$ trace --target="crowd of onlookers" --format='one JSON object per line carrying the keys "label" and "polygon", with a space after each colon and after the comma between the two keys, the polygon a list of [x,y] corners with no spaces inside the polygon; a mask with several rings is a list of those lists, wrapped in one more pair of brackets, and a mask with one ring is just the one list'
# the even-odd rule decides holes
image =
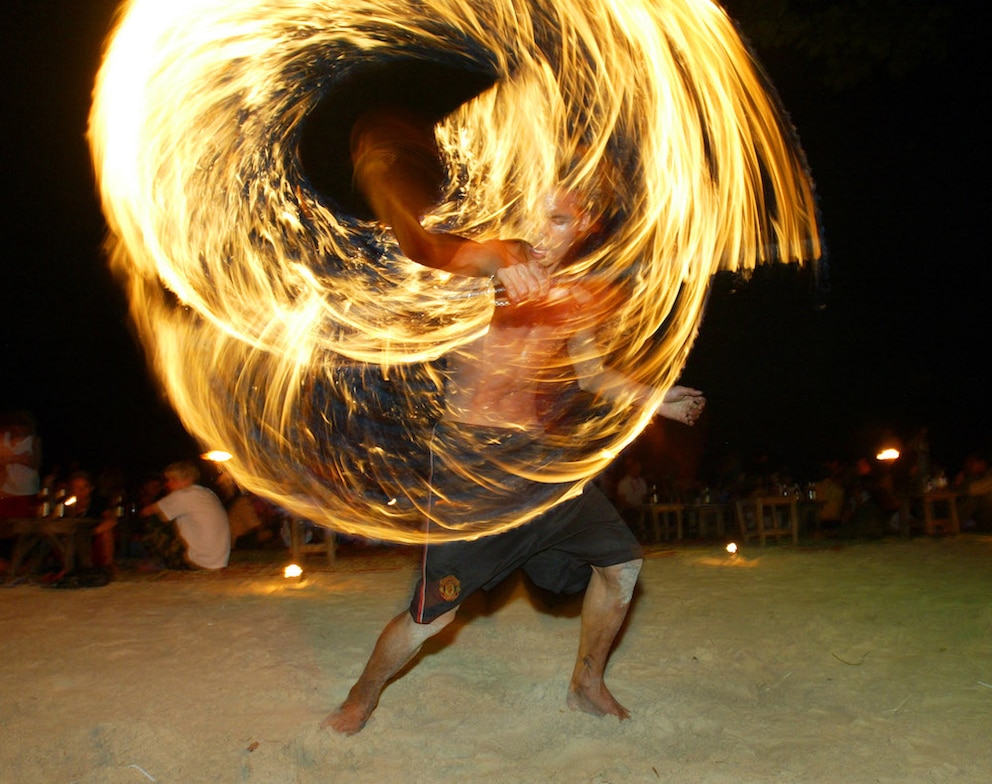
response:
{"label": "crowd of onlookers", "polygon": [[[118,565],[125,562],[143,569],[219,569],[227,565],[232,545],[238,541],[249,546],[286,543],[285,520],[272,505],[239,491],[225,471],[215,469],[203,480],[199,461],[180,461],[129,483],[121,471],[106,469],[95,475],[77,468],[63,472],[57,467],[41,475],[41,437],[30,413],[12,412],[0,415],[0,519],[39,517],[77,517],[89,521],[76,547],[78,570],[97,574],[97,580],[111,579]],[[846,538],[877,537],[910,529],[921,520],[921,495],[934,489],[954,491],[959,519],[963,531],[992,531],[992,472],[987,461],[977,454],[968,455],[953,478],[930,462],[927,450],[918,446],[897,461],[862,458],[852,462],[826,461],[816,475],[798,480],[787,471],[747,470],[732,459],[706,480],[652,474],[650,460],[642,460],[632,453],[624,455],[595,479],[636,531],[644,531],[644,507],[649,503],[729,504],[736,500],[771,495],[794,495],[817,502],[817,532]],[[5,568],[13,545],[10,537],[0,540],[0,573]],[[56,553],[49,553],[49,567],[58,579],[74,578],[61,573]]]}
{"label": "crowd of onlookers", "polygon": [[[136,486],[128,486],[122,471],[107,469],[96,475],[77,467],[64,472],[58,466],[41,475],[41,439],[32,417],[23,411],[0,415],[0,520],[31,518],[77,519],[81,522],[74,536],[74,569],[68,573],[58,548],[43,548],[33,555],[39,562],[31,567],[48,576],[51,582],[67,586],[103,584],[113,578],[120,563],[126,560],[143,569],[218,569],[227,566],[231,547],[231,529],[226,507],[215,492],[201,483],[201,470],[196,461],[180,461],[166,466],[162,472],[144,476]],[[13,536],[0,539],[0,571],[6,569],[15,544]]]}
{"label": "crowd of onlookers", "polygon": [[619,460],[596,480],[632,526],[643,525],[644,506],[651,503],[722,504],[763,496],[794,495],[803,500],[817,502],[817,531],[824,535],[845,538],[877,537],[922,527],[922,499],[925,493],[937,490],[953,492],[962,531],[992,531],[992,472],[987,461],[976,453],[966,457],[959,472],[950,478],[941,468],[912,459],[890,461],[864,458],[847,463],[837,460],[826,461],[815,475],[798,479],[788,471],[746,470],[733,461],[711,478],[684,484],[675,475],[655,476],[643,468],[646,462],[631,454]]}

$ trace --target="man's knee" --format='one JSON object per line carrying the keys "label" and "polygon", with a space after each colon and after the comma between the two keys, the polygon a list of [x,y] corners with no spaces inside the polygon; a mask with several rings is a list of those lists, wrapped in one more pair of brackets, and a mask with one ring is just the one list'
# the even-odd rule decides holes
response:
{"label": "man's knee", "polygon": [[420,643],[439,633],[455,618],[458,610],[457,606],[431,620],[426,622],[418,620],[411,612],[406,613],[412,635],[418,638]]}
{"label": "man's knee", "polygon": [[636,585],[642,563],[642,559],[637,559],[607,567],[596,567],[597,571],[603,576],[611,590],[616,594],[620,604],[627,605],[631,601]]}

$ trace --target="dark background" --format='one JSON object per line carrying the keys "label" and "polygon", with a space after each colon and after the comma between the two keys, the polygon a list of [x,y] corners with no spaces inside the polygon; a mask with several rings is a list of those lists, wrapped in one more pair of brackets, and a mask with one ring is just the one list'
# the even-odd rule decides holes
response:
{"label": "dark background", "polygon": [[[706,471],[727,455],[812,476],[825,458],[871,456],[888,436],[906,440],[926,426],[934,459],[953,473],[967,452],[989,453],[992,443],[989,389],[988,139],[984,118],[989,94],[981,6],[962,0],[941,2],[744,0],[727,4],[766,66],[801,136],[816,181],[829,251],[829,294],[818,297],[808,275],[784,268],[762,269],[749,283],[719,278],[684,381],[706,389],[710,406],[695,438]],[[3,19],[3,227],[0,409],[27,408],[37,416],[44,439],[47,468],[77,463],[94,471],[111,464],[134,472],[198,452],[156,389],[127,324],[125,301],[100,252],[104,233],[85,137],[91,87],[115,4],[109,0],[21,0],[4,4]]]}

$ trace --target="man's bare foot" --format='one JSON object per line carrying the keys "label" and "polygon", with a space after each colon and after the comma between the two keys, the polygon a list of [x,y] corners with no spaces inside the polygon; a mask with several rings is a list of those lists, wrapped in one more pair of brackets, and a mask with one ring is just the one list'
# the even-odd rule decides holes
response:
{"label": "man's bare foot", "polygon": [[599,717],[610,715],[615,716],[622,721],[630,718],[630,712],[617,701],[602,682],[598,687],[588,688],[573,685],[569,690],[567,697],[567,704],[570,709],[584,712]]}
{"label": "man's bare foot", "polygon": [[337,710],[327,716],[321,723],[321,728],[329,728],[340,734],[351,736],[361,731],[364,727],[372,713],[372,709],[357,701],[346,700]]}

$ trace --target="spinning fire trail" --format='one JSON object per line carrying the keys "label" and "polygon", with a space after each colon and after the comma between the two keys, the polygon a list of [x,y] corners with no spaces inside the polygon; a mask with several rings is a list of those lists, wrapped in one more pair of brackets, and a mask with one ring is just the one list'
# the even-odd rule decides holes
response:
{"label": "spinning fire trail", "polygon": [[[439,411],[445,355],[485,332],[495,302],[489,281],[451,277],[409,262],[347,187],[351,166],[340,140],[357,114],[377,101],[433,110],[443,172],[439,199],[424,225],[478,239],[529,236],[528,217],[567,161],[572,162],[566,185],[582,188],[607,171],[613,206],[606,240],[568,270],[622,285],[626,293],[597,337],[609,363],[639,382],[665,388],[678,378],[698,328],[709,279],[719,269],[747,269],[763,261],[809,261],[820,256],[813,192],[801,151],[770,89],[722,10],[704,0],[133,0],[121,8],[95,87],[88,134],[110,232],[109,258],[129,293],[133,319],[157,374],[186,427],[203,443],[233,453],[226,467],[242,486],[318,523],[365,536],[409,543],[419,540],[428,438]],[[622,404],[602,404],[573,421],[564,404],[554,414],[559,455],[551,465],[509,468],[579,487],[643,430],[649,415]],[[478,509],[478,523],[447,530],[448,538],[479,536],[518,524],[542,510],[506,505]],[[312,138],[338,186],[318,184],[301,151]],[[316,117],[333,117],[320,138]]]}

